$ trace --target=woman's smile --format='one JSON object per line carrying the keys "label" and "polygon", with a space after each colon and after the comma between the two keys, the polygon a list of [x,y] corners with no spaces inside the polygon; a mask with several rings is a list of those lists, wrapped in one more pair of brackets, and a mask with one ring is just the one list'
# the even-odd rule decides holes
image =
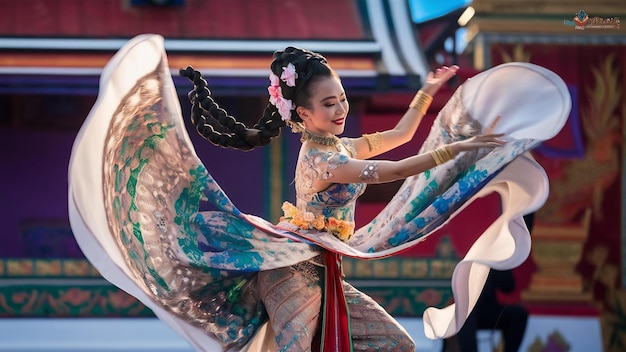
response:
{"label": "woman's smile", "polygon": [[346,117],[341,117],[343,118],[337,119],[332,121],[333,123],[339,126],[344,124],[345,118]]}

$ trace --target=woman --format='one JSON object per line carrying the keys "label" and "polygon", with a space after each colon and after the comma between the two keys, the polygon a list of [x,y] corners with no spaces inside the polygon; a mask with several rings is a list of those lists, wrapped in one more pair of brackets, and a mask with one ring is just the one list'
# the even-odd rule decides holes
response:
{"label": "woman", "polygon": [[[331,233],[347,243],[354,232],[355,201],[364,190],[366,184],[389,182],[418,174],[453,159],[459,152],[481,148],[492,148],[504,143],[497,135],[487,134],[443,146],[436,150],[398,161],[366,160],[395,148],[411,140],[434,95],[443,83],[455,75],[458,67],[444,67],[429,75],[423,87],[416,95],[405,114],[393,129],[357,138],[337,138],[343,133],[349,108],[348,100],[338,75],[320,54],[290,46],[283,51],[275,52],[271,68],[269,92],[270,100],[263,117],[251,131],[219,109],[209,95],[200,73],[189,67],[180,73],[193,81],[196,90],[189,95],[193,105],[192,118],[200,133],[215,144],[233,148],[248,149],[268,143],[280,128],[287,126],[303,135],[295,173],[296,205],[284,203],[284,226],[296,233],[299,229]],[[319,273],[315,266],[328,267],[323,259],[259,273],[260,291],[280,350],[309,350],[318,331],[323,296]],[[355,350],[412,350],[415,346],[402,327],[371,299],[343,281],[343,291],[347,295],[352,341]],[[231,130],[226,126],[237,126]]]}
{"label": "woman", "polygon": [[[519,139],[505,143],[488,130],[504,111],[516,117],[520,110],[494,101],[484,105],[505,108],[497,113],[481,110],[482,119],[473,119],[463,105],[465,97],[479,101],[483,96],[476,87],[457,94],[441,113],[420,154],[396,162],[366,160],[410,141],[433,95],[456,71],[456,66],[432,72],[395,129],[357,138],[336,138],[343,130],[349,106],[339,78],[320,55],[292,47],[275,54],[270,77],[270,102],[258,124],[249,129],[215,105],[200,74],[189,68],[180,73],[194,81],[192,119],[201,134],[216,144],[245,150],[269,143],[284,125],[301,132],[303,141],[295,172],[296,204],[285,203],[283,220],[277,225],[238,211],[212,178],[196,155],[185,131],[163,48],[162,37],[146,35],[134,39],[116,54],[103,73],[101,95],[76,139],[70,164],[70,220],[79,245],[104,277],[143,301],[155,314],[188,340],[198,350],[300,351],[321,348],[325,351],[374,350],[414,350],[414,345],[407,333],[380,306],[342,280],[340,263],[342,254],[367,259],[384,257],[419,243],[482,189],[498,180],[524,186],[497,190],[509,200],[520,193],[522,201],[503,202],[505,216],[479,239],[477,249],[468,254],[471,260],[461,262],[452,279],[457,304],[442,310],[426,310],[424,318],[429,338],[454,335],[471,309],[490,266],[513,267],[528,256],[527,233],[511,226],[524,211],[545,201],[545,175],[533,161],[517,157],[538,142],[527,137],[526,122],[500,120],[496,128]],[[354,202],[367,183],[381,183],[404,178],[408,179],[384,211],[365,227],[354,231]],[[531,83],[546,82],[556,88],[540,91],[550,102],[533,104],[542,109],[542,121],[558,126],[537,132],[540,139],[559,130],[567,115],[563,106],[551,110],[555,96],[562,96],[561,82],[541,71]],[[490,87],[499,72],[476,77],[465,86]],[[521,80],[538,69],[521,65],[504,70],[507,80],[511,71]],[[203,199],[215,206],[213,211],[198,212],[198,204]],[[530,183],[516,179],[521,164]]]}

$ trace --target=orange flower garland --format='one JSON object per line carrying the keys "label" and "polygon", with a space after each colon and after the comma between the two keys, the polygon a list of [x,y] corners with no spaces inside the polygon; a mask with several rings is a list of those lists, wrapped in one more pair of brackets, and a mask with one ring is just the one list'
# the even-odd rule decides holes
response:
{"label": "orange flower garland", "polygon": [[316,215],[311,212],[303,212],[297,209],[298,208],[289,202],[284,202],[282,208],[284,215],[280,220],[283,221],[287,221],[302,229],[311,230],[315,229],[320,231],[324,230],[331,233],[342,241],[348,241],[354,232],[355,225],[354,222],[340,220],[333,217],[326,218],[322,215]]}

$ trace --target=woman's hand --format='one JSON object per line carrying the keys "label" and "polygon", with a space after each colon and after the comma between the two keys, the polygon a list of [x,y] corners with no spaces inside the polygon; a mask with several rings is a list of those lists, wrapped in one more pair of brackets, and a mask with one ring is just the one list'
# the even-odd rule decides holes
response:
{"label": "woman's hand", "polygon": [[422,90],[432,96],[436,93],[443,84],[453,77],[454,77],[459,68],[458,66],[454,65],[450,67],[444,66],[435,70],[435,72],[429,72],[425,82],[421,89]]}
{"label": "woman's hand", "polygon": [[466,140],[461,141],[450,144],[450,147],[454,155],[458,155],[459,152],[473,150],[481,148],[492,148],[500,146],[507,143],[503,140],[499,138],[505,135],[501,133],[499,134],[488,134],[475,136]]}
{"label": "woman's hand", "polygon": [[505,141],[499,138],[505,135],[502,133],[497,134],[493,133],[497,124],[500,120],[502,116],[497,116],[494,120],[488,127],[483,135],[478,135],[463,141],[457,142],[450,144],[452,152],[456,155],[460,152],[470,150],[486,147],[495,147],[500,146],[506,143]]}

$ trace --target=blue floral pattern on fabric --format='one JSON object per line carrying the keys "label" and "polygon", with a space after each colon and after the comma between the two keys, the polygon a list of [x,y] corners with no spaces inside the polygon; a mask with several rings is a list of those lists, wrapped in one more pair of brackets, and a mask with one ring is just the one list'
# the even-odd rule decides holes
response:
{"label": "blue floral pattern on fabric", "polygon": [[[104,154],[104,189],[110,229],[116,238],[129,266],[155,300],[172,312],[207,331],[227,348],[239,348],[246,344],[256,331],[268,318],[256,291],[256,272],[292,265],[320,254],[319,249],[304,242],[296,242],[286,237],[261,230],[240,213],[195,155],[183,135],[182,124],[177,124],[177,116],[166,113],[166,108],[160,98],[164,94],[148,90],[159,86],[160,77],[156,74],[140,81],[111,121]],[[218,211],[198,212],[200,201],[209,201]],[[150,96],[153,100],[133,99],[133,96]]]}

